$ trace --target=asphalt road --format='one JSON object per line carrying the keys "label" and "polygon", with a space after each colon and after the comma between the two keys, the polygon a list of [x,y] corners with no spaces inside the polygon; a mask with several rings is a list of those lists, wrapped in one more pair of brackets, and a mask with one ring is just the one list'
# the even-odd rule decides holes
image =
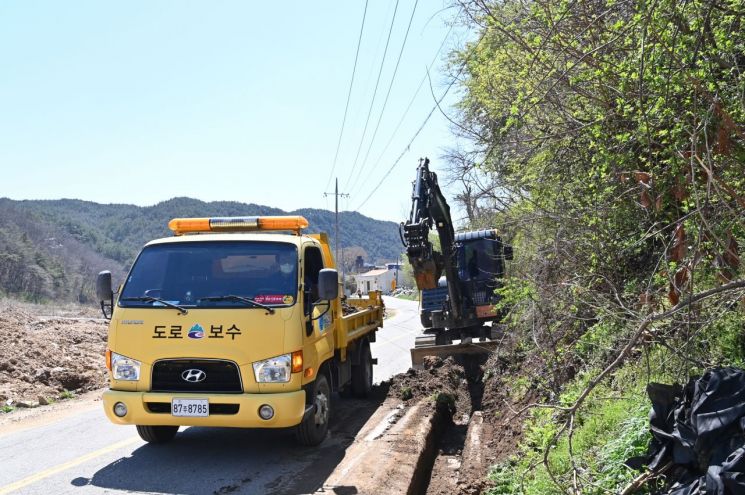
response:
{"label": "asphalt road", "polygon": [[384,302],[388,313],[393,315],[385,320],[383,329],[379,330],[377,334],[377,341],[371,345],[371,351],[374,358],[378,358],[378,365],[374,369],[374,381],[378,383],[387,379],[396,374],[406,371],[411,365],[410,349],[414,346],[416,335],[420,334],[422,329],[419,316],[418,302],[411,301],[389,297],[384,297]]}
{"label": "asphalt road", "polygon": [[[386,387],[380,387],[375,397],[366,401],[335,398],[331,434],[319,448],[298,447],[290,431],[278,431],[219,428],[183,428],[174,442],[160,446],[149,445],[139,439],[134,428],[112,425],[103,415],[100,402],[86,401],[43,419],[0,428],[0,494],[73,494],[80,495],[129,492],[177,494],[294,494],[313,493],[331,473],[358,431],[383,400]],[[380,382],[408,369],[410,362],[409,350],[419,329],[417,303],[385,297],[386,305],[393,313],[378,333],[377,342],[372,345],[372,354],[380,360],[374,372],[375,381]]]}

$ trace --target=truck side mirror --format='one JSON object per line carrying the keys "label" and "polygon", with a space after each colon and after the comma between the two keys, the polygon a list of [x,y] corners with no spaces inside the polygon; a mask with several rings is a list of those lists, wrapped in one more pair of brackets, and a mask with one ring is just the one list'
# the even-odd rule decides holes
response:
{"label": "truck side mirror", "polygon": [[509,261],[513,260],[513,247],[510,245],[504,245],[503,248],[504,256],[505,260]]}
{"label": "truck side mirror", "polygon": [[[107,270],[99,272],[96,281],[96,294],[101,306],[101,309],[105,318],[110,318],[113,305],[113,300],[112,279],[111,272]],[[107,308],[108,307],[109,312],[107,315]]]}
{"label": "truck side mirror", "polygon": [[323,269],[319,271],[318,288],[319,299],[324,300],[329,300],[336,299],[339,294],[339,279],[337,270],[333,269]]}

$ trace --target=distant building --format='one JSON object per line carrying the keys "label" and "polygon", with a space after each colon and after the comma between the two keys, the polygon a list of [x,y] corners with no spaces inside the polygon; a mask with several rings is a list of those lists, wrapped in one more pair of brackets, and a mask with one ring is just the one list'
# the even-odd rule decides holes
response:
{"label": "distant building", "polygon": [[[357,287],[364,295],[371,291],[378,290],[384,293],[388,293],[394,289],[394,283],[396,280],[398,269],[389,269],[386,265],[386,268],[377,268],[354,276]],[[395,267],[397,264],[391,264]]]}

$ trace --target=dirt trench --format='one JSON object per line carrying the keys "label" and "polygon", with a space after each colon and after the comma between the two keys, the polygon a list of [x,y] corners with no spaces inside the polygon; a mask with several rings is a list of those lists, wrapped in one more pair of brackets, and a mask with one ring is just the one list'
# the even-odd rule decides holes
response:
{"label": "dirt trench", "polygon": [[461,493],[466,494],[476,494],[481,493],[488,466],[484,464],[484,454],[481,450],[481,438],[483,431],[482,401],[484,392],[484,365],[488,358],[484,356],[464,356],[453,358],[453,362],[462,369],[461,387],[457,389],[457,399],[450,415],[443,415],[441,433],[434,446],[431,458],[431,465],[427,485],[422,487],[422,494],[433,495],[440,495]]}
{"label": "dirt trench", "polygon": [[417,468],[410,493],[418,495],[431,494],[480,493],[480,481],[484,479],[488,466],[483,464],[485,459],[481,450],[468,447],[469,442],[479,444],[483,423],[481,415],[482,400],[484,391],[483,368],[488,355],[451,357],[444,360],[439,358],[426,358],[422,370],[412,369],[393,378],[388,395],[398,396],[405,401],[428,399],[434,403],[435,411],[433,415],[430,440]]}
{"label": "dirt trench", "polygon": [[400,397],[406,402],[427,399],[432,401],[436,410],[432,417],[433,424],[428,446],[417,467],[411,495],[446,495],[456,494],[473,495],[483,493],[490,487],[487,476],[491,466],[505,460],[515,452],[523,433],[524,415],[517,416],[513,413],[536,399],[535,389],[522,390],[517,384],[517,376],[532,376],[538,369],[538,363],[521,359],[507,344],[501,352],[481,355],[455,356],[444,359],[427,357],[422,370],[411,370],[392,379],[388,396]]}

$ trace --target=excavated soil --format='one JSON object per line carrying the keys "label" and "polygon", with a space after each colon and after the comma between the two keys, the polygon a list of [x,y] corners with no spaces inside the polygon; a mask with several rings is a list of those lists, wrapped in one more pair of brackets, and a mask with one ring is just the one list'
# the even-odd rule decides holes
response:
{"label": "excavated soil", "polygon": [[541,399],[541,394],[532,384],[543,364],[531,356],[524,356],[516,351],[513,338],[504,339],[497,350],[491,354],[450,357],[444,360],[439,358],[426,358],[422,370],[411,369],[391,379],[389,395],[405,401],[416,401],[423,398],[430,398],[434,407],[447,407],[448,411],[431,465],[428,485],[420,492],[427,495],[476,494],[485,493],[490,487],[487,477],[490,467],[507,459],[514,454],[523,434],[523,424],[528,414],[522,408]]}
{"label": "excavated soil", "polygon": [[464,367],[451,357],[445,360],[435,357],[426,357],[421,370],[410,369],[405,373],[394,376],[390,381],[389,396],[396,397],[406,402],[410,401],[414,402],[425,397],[432,399],[433,404],[438,403],[453,411],[469,409],[471,400],[468,391],[468,381]]}
{"label": "excavated soil", "polygon": [[0,406],[32,406],[66,396],[68,392],[82,392],[104,387],[107,379],[104,357],[106,344],[107,324],[92,315],[96,313],[89,308],[64,311],[56,310],[50,311],[48,307],[9,304],[3,303],[0,307]]}

